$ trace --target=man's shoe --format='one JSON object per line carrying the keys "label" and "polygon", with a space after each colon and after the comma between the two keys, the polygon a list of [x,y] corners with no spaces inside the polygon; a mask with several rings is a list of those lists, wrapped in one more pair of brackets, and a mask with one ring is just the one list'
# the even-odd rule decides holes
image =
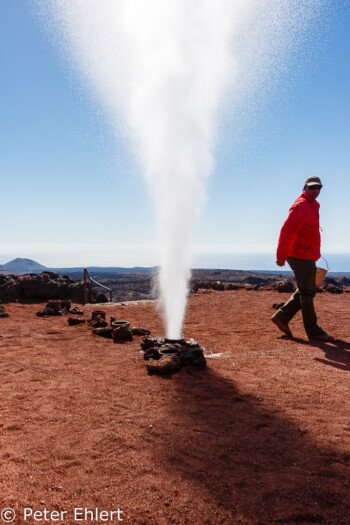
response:
{"label": "man's shoe", "polygon": [[271,317],[271,321],[286,335],[293,338],[292,333],[287,323],[284,322],[275,315],[277,314],[275,314]]}
{"label": "man's shoe", "polygon": [[309,340],[314,340],[326,342],[330,342],[335,340],[336,339],[332,336],[323,331],[323,332],[317,334],[311,335],[308,336]]}

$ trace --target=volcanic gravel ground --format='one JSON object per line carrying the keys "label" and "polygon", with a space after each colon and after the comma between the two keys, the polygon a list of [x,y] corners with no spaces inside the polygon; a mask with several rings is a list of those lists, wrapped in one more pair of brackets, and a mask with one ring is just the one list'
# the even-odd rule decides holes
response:
{"label": "volcanic gravel ground", "polygon": [[[74,524],[74,507],[111,511],[120,508],[124,523],[165,525],[173,524],[350,524],[350,417],[349,394],[350,348],[350,294],[334,295],[323,293],[315,299],[320,322],[325,330],[340,338],[335,344],[308,344],[299,316],[291,325],[295,340],[288,339],[271,323],[272,303],[286,300],[288,295],[269,292],[239,290],[191,295],[184,327],[184,337],[196,339],[207,350],[207,370],[185,368],[170,378],[147,375],[138,336],[131,343],[119,344],[93,335],[88,325],[68,326],[67,316],[39,318],[34,314],[42,305],[6,305],[10,319],[0,319],[0,411],[0,508],[11,507],[18,513],[14,523],[39,523],[31,518],[24,522],[23,509],[67,511],[59,523]],[[164,332],[153,302],[121,305],[104,305],[107,314],[151,330],[153,336],[163,336]],[[84,306],[85,319],[89,317],[94,306]],[[87,523],[103,523],[103,519],[91,520],[88,513]]]}

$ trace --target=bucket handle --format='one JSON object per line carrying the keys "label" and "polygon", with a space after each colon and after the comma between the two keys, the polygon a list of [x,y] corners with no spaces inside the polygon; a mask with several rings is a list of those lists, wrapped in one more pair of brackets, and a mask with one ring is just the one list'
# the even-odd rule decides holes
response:
{"label": "bucket handle", "polygon": [[322,256],[320,258],[324,260],[326,263],[327,267],[327,271],[331,270],[330,269],[330,268],[326,259]]}

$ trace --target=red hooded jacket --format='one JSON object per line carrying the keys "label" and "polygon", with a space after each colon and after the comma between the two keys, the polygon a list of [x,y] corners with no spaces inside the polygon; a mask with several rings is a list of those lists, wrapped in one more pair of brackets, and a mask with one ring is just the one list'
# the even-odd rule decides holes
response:
{"label": "red hooded jacket", "polygon": [[320,240],[319,217],[319,210],[320,204],[307,193],[304,190],[301,195],[296,199],[289,210],[289,214],[282,227],[278,241],[277,254],[277,259],[284,260],[288,257],[292,257],[317,261],[320,257]]}

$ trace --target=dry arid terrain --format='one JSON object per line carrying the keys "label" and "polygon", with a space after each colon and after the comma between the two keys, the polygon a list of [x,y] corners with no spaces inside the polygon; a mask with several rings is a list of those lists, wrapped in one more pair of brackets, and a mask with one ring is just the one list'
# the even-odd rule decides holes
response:
{"label": "dry arid terrain", "polygon": [[[310,344],[306,339],[299,316],[291,325],[295,339],[284,337],[268,319],[273,313],[272,304],[286,299],[288,295],[270,291],[237,290],[194,294],[190,296],[184,329],[185,338],[195,338],[205,349],[208,363],[205,371],[186,368],[168,378],[148,375],[140,348],[141,337],[123,345],[94,335],[88,325],[68,326],[67,317],[36,317],[35,313],[44,305],[6,304],[10,317],[0,319],[1,420],[0,425],[0,509],[11,508],[17,513],[13,523],[97,523],[168,524],[350,524],[350,294],[318,294],[316,304],[322,328],[339,338],[335,343]],[[152,336],[164,335],[163,324],[152,301],[100,306],[111,316],[151,330]],[[89,318],[95,306],[83,307],[85,320]],[[3,523],[12,515],[2,513]]]}

